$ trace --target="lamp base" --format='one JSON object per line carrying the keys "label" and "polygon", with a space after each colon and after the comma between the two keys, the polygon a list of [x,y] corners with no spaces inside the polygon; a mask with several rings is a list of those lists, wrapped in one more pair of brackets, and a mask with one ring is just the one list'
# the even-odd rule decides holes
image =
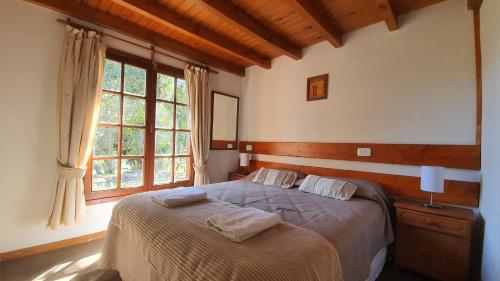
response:
{"label": "lamp base", "polygon": [[429,202],[422,204],[427,208],[434,208],[438,209],[442,208],[442,206],[437,204],[434,204],[433,201],[433,192],[430,192],[430,200]]}
{"label": "lamp base", "polygon": [[422,204],[424,207],[429,208],[441,209],[442,207],[443,206],[436,204],[431,203],[433,202],[428,202],[430,203],[426,203]]}
{"label": "lamp base", "polygon": [[247,171],[246,166],[241,166],[241,167],[240,171],[241,169],[241,174],[244,175],[248,175],[249,173]]}

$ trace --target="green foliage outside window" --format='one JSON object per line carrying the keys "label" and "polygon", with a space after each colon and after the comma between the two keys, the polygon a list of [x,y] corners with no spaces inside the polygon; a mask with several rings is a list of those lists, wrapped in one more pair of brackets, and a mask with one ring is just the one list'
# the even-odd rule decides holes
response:
{"label": "green foliage outside window", "polygon": [[123,159],[121,163],[121,171],[122,169],[121,178],[121,187],[135,187],[143,185],[143,159]]}
{"label": "green foliage outside window", "polygon": [[168,156],[172,155],[173,139],[172,135],[173,133],[174,132],[170,131],[157,130],[155,134],[155,155],[158,156]]}
{"label": "green foliage outside window", "polygon": [[110,60],[106,60],[105,63],[104,76],[103,85],[103,89],[118,92],[120,91],[121,77],[121,63]]}
{"label": "green foliage outside window", "polygon": [[93,153],[96,156],[117,156],[118,152],[118,141],[119,129],[116,127],[110,127],[98,126],[96,130],[94,142]]}
{"label": "green foliage outside window", "polygon": [[185,85],[185,80],[179,79],[177,79],[176,92],[176,102],[186,104],[188,104],[188,100],[189,100],[187,91]]}
{"label": "green foliage outside window", "polygon": [[161,74],[157,74],[157,99],[160,99],[169,101],[173,101],[174,99],[174,82],[175,84],[174,78],[166,75]]}
{"label": "green foliage outside window", "polygon": [[176,132],[176,140],[175,154],[178,155],[187,155],[189,152],[189,143],[190,133],[188,132]]}
{"label": "green foliage outside window", "polygon": [[157,102],[156,105],[156,128],[167,129],[172,129],[173,127],[173,114],[174,108],[172,104],[163,102]]}
{"label": "green foliage outside window", "polygon": [[123,124],[126,125],[145,126],[145,110],[146,108],[144,99],[125,96],[123,102]]}
{"label": "green foliage outside window", "polygon": [[117,159],[113,160],[96,160],[92,161],[92,191],[98,191],[107,190],[116,188],[117,182]]}
{"label": "green foliage outside window", "polygon": [[175,163],[174,180],[177,181],[185,180],[188,178],[187,177],[188,157],[181,157],[179,158],[175,158]]}
{"label": "green foliage outside window", "polygon": [[169,183],[172,181],[172,175],[171,170],[172,158],[159,158],[154,160],[154,185]]}
{"label": "green foliage outside window", "polygon": [[187,106],[176,106],[176,129],[181,129],[188,130],[190,126],[189,115],[189,110]]}
{"label": "green foliage outside window", "polygon": [[101,123],[118,124],[120,121],[119,117],[120,113],[120,96],[116,94],[103,93],[101,99],[100,109],[98,122]]}
{"label": "green foliage outside window", "polygon": [[126,65],[124,70],[125,74],[124,81],[124,93],[140,96],[146,96],[146,70],[144,69],[128,65]]}
{"label": "green foliage outside window", "polygon": [[130,128],[126,127],[122,129],[122,156],[140,156],[144,155],[144,129]]}

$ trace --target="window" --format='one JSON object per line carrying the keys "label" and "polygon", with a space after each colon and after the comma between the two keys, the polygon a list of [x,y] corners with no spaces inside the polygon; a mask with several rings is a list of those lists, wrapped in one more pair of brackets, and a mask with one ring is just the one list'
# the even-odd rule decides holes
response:
{"label": "window", "polygon": [[190,146],[189,140],[190,140],[188,98],[184,80],[161,73],[157,73],[155,108],[155,136],[154,159],[154,185],[159,185],[174,182],[184,181],[188,179],[188,174]]}
{"label": "window", "polygon": [[86,199],[91,203],[148,190],[172,187],[192,184],[192,175],[188,97],[182,71],[161,64],[154,70],[149,61],[110,49],[106,58],[102,91],[103,89],[94,143],[85,178]]}

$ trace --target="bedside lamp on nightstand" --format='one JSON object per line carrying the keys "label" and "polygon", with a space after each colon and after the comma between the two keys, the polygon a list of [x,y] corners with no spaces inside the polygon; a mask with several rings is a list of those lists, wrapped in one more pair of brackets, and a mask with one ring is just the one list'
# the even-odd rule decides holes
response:
{"label": "bedside lamp on nightstand", "polygon": [[424,204],[425,207],[434,208],[441,208],[441,206],[433,203],[433,193],[444,193],[444,167],[426,166],[421,166],[421,180],[420,189],[423,191],[430,192],[430,202]]}
{"label": "bedside lamp on nightstand", "polygon": [[249,165],[249,153],[240,153],[240,165],[243,169],[243,174],[246,174],[246,167],[250,166]]}

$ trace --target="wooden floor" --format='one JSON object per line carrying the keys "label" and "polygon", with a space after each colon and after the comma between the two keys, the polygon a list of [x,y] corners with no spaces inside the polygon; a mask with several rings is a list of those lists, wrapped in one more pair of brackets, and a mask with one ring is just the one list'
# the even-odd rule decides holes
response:
{"label": "wooden floor", "polygon": [[[95,240],[88,243],[49,252],[8,261],[0,262],[0,280],[17,281],[35,280],[40,281],[44,280],[47,281],[79,280],[84,281],[119,281],[121,280],[116,272],[110,271],[96,270],[97,264],[100,257],[103,240]],[[390,265],[386,267],[377,281],[422,281],[427,279],[412,273],[406,271],[393,269]]]}

